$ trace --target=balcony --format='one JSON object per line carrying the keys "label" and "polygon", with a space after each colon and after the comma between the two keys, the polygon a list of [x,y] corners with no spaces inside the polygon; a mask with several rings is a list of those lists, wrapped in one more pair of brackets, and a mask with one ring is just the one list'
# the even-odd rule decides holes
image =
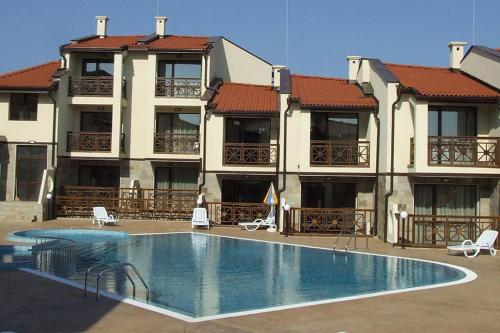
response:
{"label": "balcony", "polygon": [[429,166],[447,166],[470,167],[489,167],[496,168],[500,167],[500,162],[499,152],[497,148],[500,144],[500,138],[496,137],[454,137],[432,136],[428,138],[428,162]]}
{"label": "balcony", "polygon": [[[113,96],[113,77],[109,76],[84,76],[80,77],[69,77],[69,85],[68,96],[100,96],[104,97]],[[123,97],[126,97],[126,82],[127,81],[123,80]]]}
{"label": "balcony", "polygon": [[237,165],[260,166],[274,166],[277,158],[277,144],[230,143],[225,143],[223,147],[224,155],[223,165]]}
{"label": "balcony", "polygon": [[199,138],[199,134],[184,134],[162,133],[155,133],[154,138],[154,153],[173,154],[199,154],[200,148]]}
{"label": "balcony", "polygon": [[201,94],[201,78],[172,78],[158,77],[156,80],[156,86],[155,93],[157,97],[167,97],[190,98],[199,98]]}
{"label": "balcony", "polygon": [[370,141],[339,141],[317,140],[311,140],[310,149],[310,164],[314,166],[336,166],[359,167],[369,167],[370,162],[370,158],[369,154],[370,150]]}
{"label": "balcony", "polygon": [[67,132],[67,152],[111,152],[111,132]]}

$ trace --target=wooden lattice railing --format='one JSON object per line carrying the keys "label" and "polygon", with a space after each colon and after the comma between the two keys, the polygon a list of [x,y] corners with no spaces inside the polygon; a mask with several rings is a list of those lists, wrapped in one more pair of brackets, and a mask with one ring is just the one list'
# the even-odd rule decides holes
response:
{"label": "wooden lattice railing", "polygon": [[[400,219],[398,225],[398,241],[400,244],[404,236],[405,246],[426,247],[445,247],[449,245],[460,243],[468,239],[475,241],[484,230],[492,229],[500,231],[500,216],[463,216],[441,215],[420,215],[415,214],[409,215],[405,223],[404,232],[403,236],[403,231],[402,220]],[[498,247],[498,239],[495,247]]]}
{"label": "wooden lattice railing", "polygon": [[448,166],[455,166],[496,167],[500,167],[500,153],[498,147],[500,147],[500,138],[496,137],[456,137],[432,136],[428,138],[428,164],[433,166],[437,165]]}
{"label": "wooden lattice railing", "polygon": [[277,144],[261,144],[239,143],[225,143],[223,147],[224,155],[223,163],[227,165],[244,165],[267,166],[271,166],[275,165],[277,157]]}
{"label": "wooden lattice railing", "polygon": [[154,153],[162,153],[185,154],[198,154],[200,150],[199,134],[185,134],[163,133],[155,133],[154,138]]}
{"label": "wooden lattice railing", "polygon": [[236,225],[241,222],[251,222],[258,218],[266,218],[270,211],[270,206],[263,203],[250,203],[228,202],[205,202],[205,207],[207,208],[208,216],[211,222],[222,225]]}
{"label": "wooden lattice railing", "polygon": [[310,147],[310,164],[316,166],[340,166],[363,167],[369,167],[370,163],[370,141],[339,141],[317,140],[311,140]]}
{"label": "wooden lattice railing", "polygon": [[70,152],[72,151],[77,152],[107,152],[111,151],[112,136],[110,132],[67,132],[67,151]]}
{"label": "wooden lattice railing", "polygon": [[73,186],[67,186],[63,188],[62,195],[56,196],[56,207],[58,216],[65,217],[90,217],[93,215],[92,208],[98,206],[104,206],[107,210],[109,214],[113,214],[117,217],[131,219],[167,219],[174,220],[191,218],[193,209],[195,207],[198,194],[197,190],[146,189],[134,188],[117,188],[95,187]]}
{"label": "wooden lattice railing", "polygon": [[109,76],[104,76],[100,77],[96,76],[84,76],[80,77],[69,77],[69,96],[113,96],[113,77]]}
{"label": "wooden lattice railing", "polygon": [[156,89],[155,87],[156,96],[161,97],[170,97],[193,98],[199,98],[201,94],[201,78],[172,78],[158,77],[156,80]]}

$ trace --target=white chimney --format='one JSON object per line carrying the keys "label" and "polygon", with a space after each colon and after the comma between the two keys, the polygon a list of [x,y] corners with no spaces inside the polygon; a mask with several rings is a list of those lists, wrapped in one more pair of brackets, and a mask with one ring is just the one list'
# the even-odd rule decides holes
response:
{"label": "white chimney", "polygon": [[468,43],[464,42],[451,42],[447,45],[450,49],[450,68],[455,69],[460,69],[462,60],[464,55],[464,46]]}
{"label": "white chimney", "polygon": [[105,37],[107,34],[107,24],[108,20],[109,20],[107,16],[96,16],[97,22],[97,32],[96,34],[101,38]]}
{"label": "white chimney", "polygon": [[359,70],[361,57],[359,56],[347,56],[348,66],[348,73],[349,83],[353,83],[357,81],[357,75]]}
{"label": "white chimney", "polygon": [[272,68],[272,87],[276,89],[278,89],[280,88],[280,84],[281,70],[286,68],[285,66],[281,65],[273,65]]}
{"label": "white chimney", "polygon": [[157,16],[156,19],[156,34],[160,36],[160,37],[164,37],[165,36],[165,32],[167,17],[163,16]]}

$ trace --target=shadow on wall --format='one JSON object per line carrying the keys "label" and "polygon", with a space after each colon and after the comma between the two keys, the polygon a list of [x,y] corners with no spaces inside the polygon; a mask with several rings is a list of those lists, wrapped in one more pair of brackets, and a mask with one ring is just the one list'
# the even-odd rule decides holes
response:
{"label": "shadow on wall", "polygon": [[9,160],[9,152],[7,143],[2,141],[6,141],[6,138],[4,136],[0,136],[0,201],[5,201],[6,199],[6,194],[7,176],[7,172]]}

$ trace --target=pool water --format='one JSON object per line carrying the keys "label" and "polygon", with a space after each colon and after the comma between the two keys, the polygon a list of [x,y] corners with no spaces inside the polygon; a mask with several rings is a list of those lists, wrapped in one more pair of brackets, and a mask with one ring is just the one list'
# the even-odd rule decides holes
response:
{"label": "pool water", "polygon": [[[335,252],[330,250],[193,233],[173,233],[152,235],[138,235],[127,237],[97,237],[95,242],[77,240],[79,234],[73,237],[78,243],[78,260],[70,270],[58,270],[57,275],[82,283],[86,269],[92,265],[113,260],[130,262],[135,265],[148,284],[151,291],[149,303],[167,310],[194,318],[213,316],[341,298],[458,281],[466,277],[465,271],[441,264],[400,258],[348,252]],[[113,272],[107,275],[101,288],[124,296],[131,296],[131,285],[123,273]],[[137,298],[145,302],[145,293],[137,282]],[[49,236],[50,232],[44,230],[44,236]],[[95,280],[88,285],[95,287]],[[29,236],[37,236],[33,230]]]}

